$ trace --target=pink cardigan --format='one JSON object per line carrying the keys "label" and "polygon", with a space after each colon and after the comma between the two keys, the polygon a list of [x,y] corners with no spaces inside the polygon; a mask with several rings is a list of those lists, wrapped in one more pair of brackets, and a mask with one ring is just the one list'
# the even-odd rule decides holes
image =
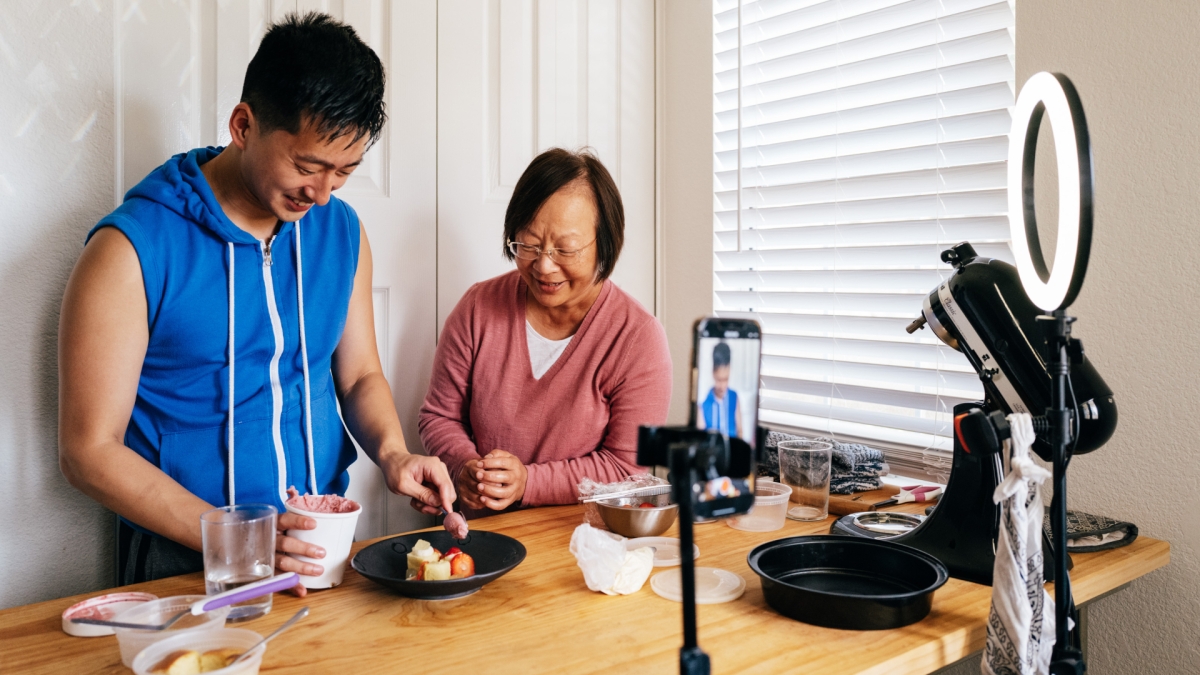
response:
{"label": "pink cardigan", "polygon": [[638,426],[665,423],[671,392],[671,362],[664,329],[638,302],[608,280],[564,353],[539,380],[533,377],[525,329],[525,284],[514,271],[471,286],[447,319],[437,347],[430,387],[419,417],[419,434],[427,452],[444,460],[454,477],[467,461],[499,448],[518,456],[529,470],[522,506],[574,503],[577,499],[576,486],[585,476],[602,482],[617,481],[639,471],[636,460]]}

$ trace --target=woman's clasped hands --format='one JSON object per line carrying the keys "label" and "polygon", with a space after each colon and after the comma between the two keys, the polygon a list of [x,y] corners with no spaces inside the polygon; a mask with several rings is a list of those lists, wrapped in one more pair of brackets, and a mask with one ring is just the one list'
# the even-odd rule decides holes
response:
{"label": "woman's clasped hands", "polygon": [[515,503],[519,503],[524,495],[528,474],[527,468],[517,457],[501,449],[495,449],[481,458],[470,460],[464,464],[457,477],[456,486],[461,499],[467,507],[477,509],[485,508],[500,511]]}

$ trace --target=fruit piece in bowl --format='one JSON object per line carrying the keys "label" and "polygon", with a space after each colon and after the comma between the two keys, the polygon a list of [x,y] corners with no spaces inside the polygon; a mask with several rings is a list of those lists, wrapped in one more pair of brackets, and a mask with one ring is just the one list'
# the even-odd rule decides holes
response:
{"label": "fruit piece in bowl", "polygon": [[408,567],[407,578],[411,580],[426,581],[437,581],[466,578],[475,575],[473,558],[456,547],[450,548],[445,555],[430,545],[427,541],[422,539],[418,541],[407,555]]}

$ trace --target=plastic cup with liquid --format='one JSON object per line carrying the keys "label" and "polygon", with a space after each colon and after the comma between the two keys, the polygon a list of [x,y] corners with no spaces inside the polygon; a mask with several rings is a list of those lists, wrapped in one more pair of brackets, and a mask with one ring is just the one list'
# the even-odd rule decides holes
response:
{"label": "plastic cup with liquid", "polygon": [[[206,593],[211,595],[227,591],[274,575],[274,564],[277,511],[274,506],[263,504],[243,504],[212,509],[201,516]],[[231,622],[252,619],[268,613],[272,605],[272,593],[261,597],[233,605],[228,618]]]}
{"label": "plastic cup with liquid", "polygon": [[790,502],[787,512],[787,518],[800,521],[817,521],[827,519],[830,488],[832,444],[828,442],[804,439],[779,442],[778,449],[780,483],[791,487]]}

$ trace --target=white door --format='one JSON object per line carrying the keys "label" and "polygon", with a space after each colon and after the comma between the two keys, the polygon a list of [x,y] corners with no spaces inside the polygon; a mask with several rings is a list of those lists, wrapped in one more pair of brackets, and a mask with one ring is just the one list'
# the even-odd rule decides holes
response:
{"label": "white door", "polygon": [[514,185],[530,161],[541,151],[556,146],[572,149],[590,146],[610,171],[620,188],[626,212],[626,242],[612,279],[654,313],[654,3],[647,0],[441,0],[438,19],[438,328],[470,285],[514,268],[502,255],[504,214]]}
{"label": "white door", "polygon": [[[291,11],[325,11],[351,25],[380,56],[386,66],[388,123],[384,134],[338,196],[352,204],[363,220],[374,252],[374,310],[380,353],[410,449],[421,452],[416,417],[428,385],[436,337],[444,318],[470,284],[512,268],[501,256],[502,217],[514,182],[536,153],[550,146],[592,146],[616,178],[626,206],[626,246],[612,278],[653,312],[654,286],[654,30],[653,2],[609,0],[228,0],[119,0],[116,9],[116,200],[168,156],[199,146],[228,143],[227,116],[240,97],[245,69],[269,23]],[[361,453],[351,472],[350,496],[365,505],[356,536],[361,539],[428,525],[430,520],[410,509],[407,499],[387,493],[379,470]]]}

